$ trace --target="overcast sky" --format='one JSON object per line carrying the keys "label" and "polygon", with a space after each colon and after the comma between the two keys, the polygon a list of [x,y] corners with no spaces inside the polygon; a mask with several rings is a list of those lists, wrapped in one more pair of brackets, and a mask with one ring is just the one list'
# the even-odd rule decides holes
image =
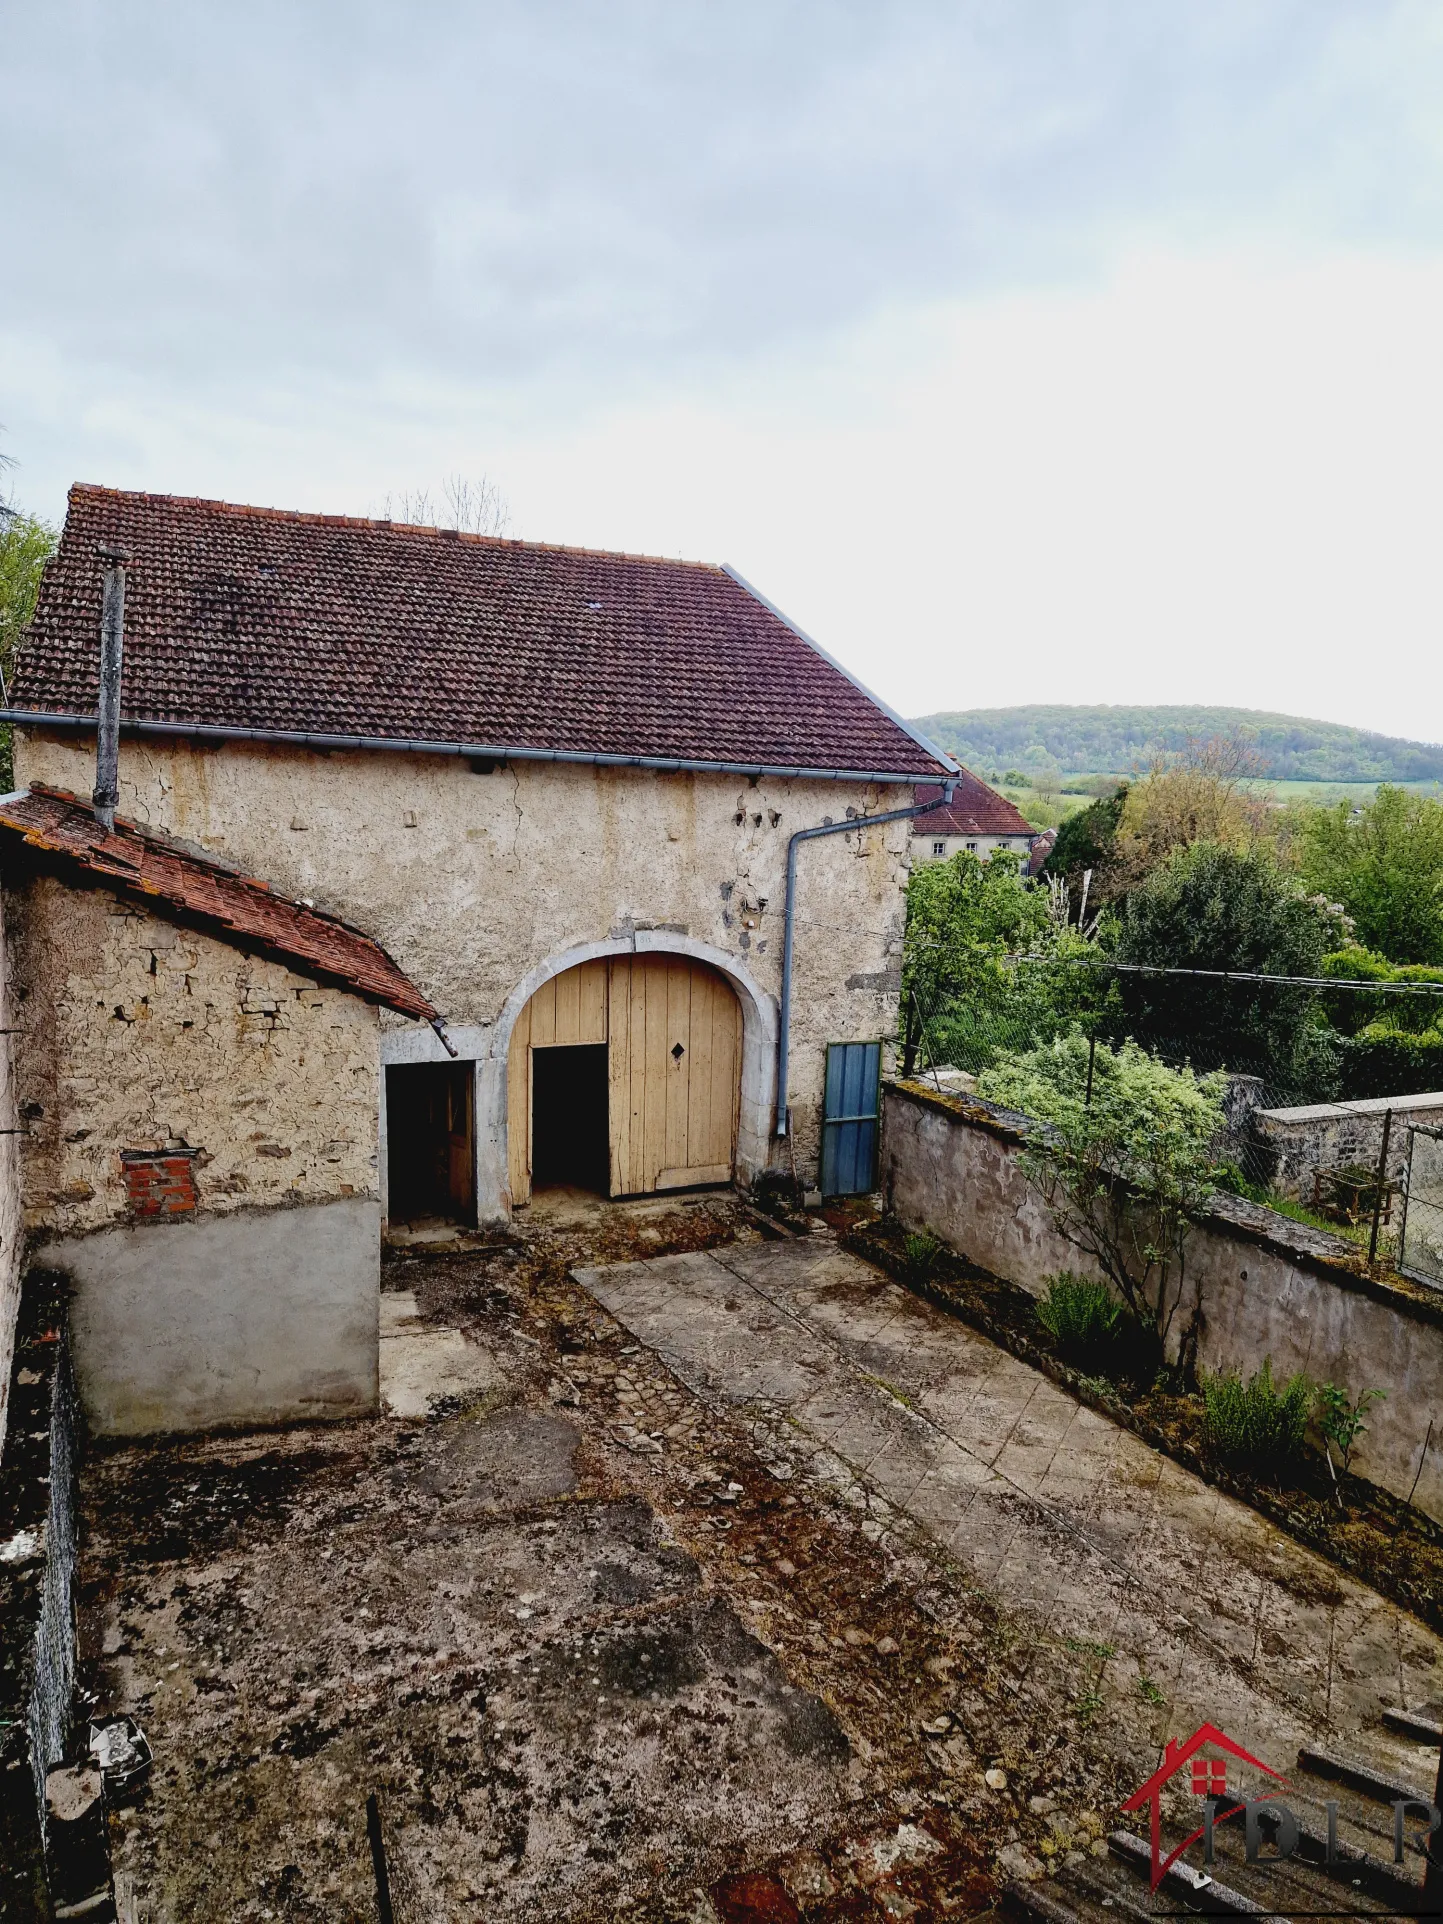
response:
{"label": "overcast sky", "polygon": [[0,1],[0,143],[6,238],[0,292],[0,416],[21,502],[58,519],[71,480],[361,514],[455,470],[499,481],[522,537],[727,560],[905,712],[1028,701],[1215,701],[1298,712],[1443,740],[1443,4],[1434,0],[898,0],[411,4]]}

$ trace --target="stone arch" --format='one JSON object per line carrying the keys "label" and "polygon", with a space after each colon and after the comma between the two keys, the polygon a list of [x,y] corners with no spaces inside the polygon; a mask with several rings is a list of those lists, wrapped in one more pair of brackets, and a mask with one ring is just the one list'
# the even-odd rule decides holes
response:
{"label": "stone arch", "polygon": [[580,944],[554,953],[525,974],[508,996],[491,1031],[487,1055],[477,1063],[477,1212],[482,1220],[505,1220],[511,1208],[508,1177],[507,1068],[513,1032],[522,1011],[545,982],[586,962],[633,955],[672,955],[704,963],[724,977],[736,994],[742,1013],[742,1054],[735,1168],[739,1179],[749,1181],[767,1166],[775,1088],[778,1010],[776,999],[761,989],[737,957],[691,937],[667,930],[648,930],[630,936]]}

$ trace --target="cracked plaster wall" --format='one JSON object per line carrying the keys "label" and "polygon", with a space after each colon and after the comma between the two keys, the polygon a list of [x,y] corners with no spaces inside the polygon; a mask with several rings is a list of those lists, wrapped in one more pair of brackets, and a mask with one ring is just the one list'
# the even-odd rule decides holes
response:
{"label": "cracked plaster wall", "polygon": [[[462,758],[146,740],[121,742],[121,813],[178,836],[351,920],[381,941],[452,1024],[489,1032],[513,988],[533,969],[573,948],[642,930],[683,934],[734,956],[766,996],[779,995],[786,846],[795,829],[908,804],[907,787],[701,775],[521,762],[476,775]],[[815,1179],[826,1042],[895,1034],[908,853],[908,823],[806,844],[801,851],[790,1087],[798,1173]],[[93,781],[93,742],[16,730],[16,775],[87,793]],[[480,1061],[490,1053],[484,1035],[469,1046]]]}
{"label": "cracked plaster wall", "polygon": [[378,1023],[375,1009],[345,991],[316,984],[281,965],[160,919],[100,889],[76,889],[43,874],[9,896],[17,1003],[27,1039],[19,1064],[19,1099],[26,1126],[23,1187],[26,1227],[44,1240],[81,1235],[124,1220],[128,1213],[120,1150],[186,1146],[202,1151],[193,1164],[200,1212],[213,1215],[254,1207],[377,1198]]}

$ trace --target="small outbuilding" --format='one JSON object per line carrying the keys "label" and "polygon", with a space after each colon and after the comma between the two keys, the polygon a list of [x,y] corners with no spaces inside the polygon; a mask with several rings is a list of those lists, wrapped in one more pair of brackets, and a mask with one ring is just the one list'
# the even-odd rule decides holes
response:
{"label": "small outbuilding", "polygon": [[377,1151],[380,1009],[428,1025],[436,1011],[376,942],[340,920],[122,817],[109,830],[77,796],[41,784],[0,800],[10,1007],[21,1041],[14,1053],[23,1212],[32,1261],[69,1277],[74,1368],[91,1423],[99,1432],[126,1433],[362,1413],[376,1407],[381,1206]]}

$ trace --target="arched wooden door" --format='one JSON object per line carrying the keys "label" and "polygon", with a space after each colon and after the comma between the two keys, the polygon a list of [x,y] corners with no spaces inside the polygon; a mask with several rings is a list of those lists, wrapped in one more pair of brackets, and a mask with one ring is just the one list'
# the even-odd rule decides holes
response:
{"label": "arched wooden door", "polygon": [[611,1195],[636,1194],[730,1180],[733,1175],[741,1064],[742,1022],[738,998],[723,976],[706,965],[678,956],[644,955],[585,963],[550,980],[531,998],[514,1028],[508,1062],[508,1160],[512,1203],[525,1203],[531,1196],[536,1050],[606,1044],[609,1189]]}

